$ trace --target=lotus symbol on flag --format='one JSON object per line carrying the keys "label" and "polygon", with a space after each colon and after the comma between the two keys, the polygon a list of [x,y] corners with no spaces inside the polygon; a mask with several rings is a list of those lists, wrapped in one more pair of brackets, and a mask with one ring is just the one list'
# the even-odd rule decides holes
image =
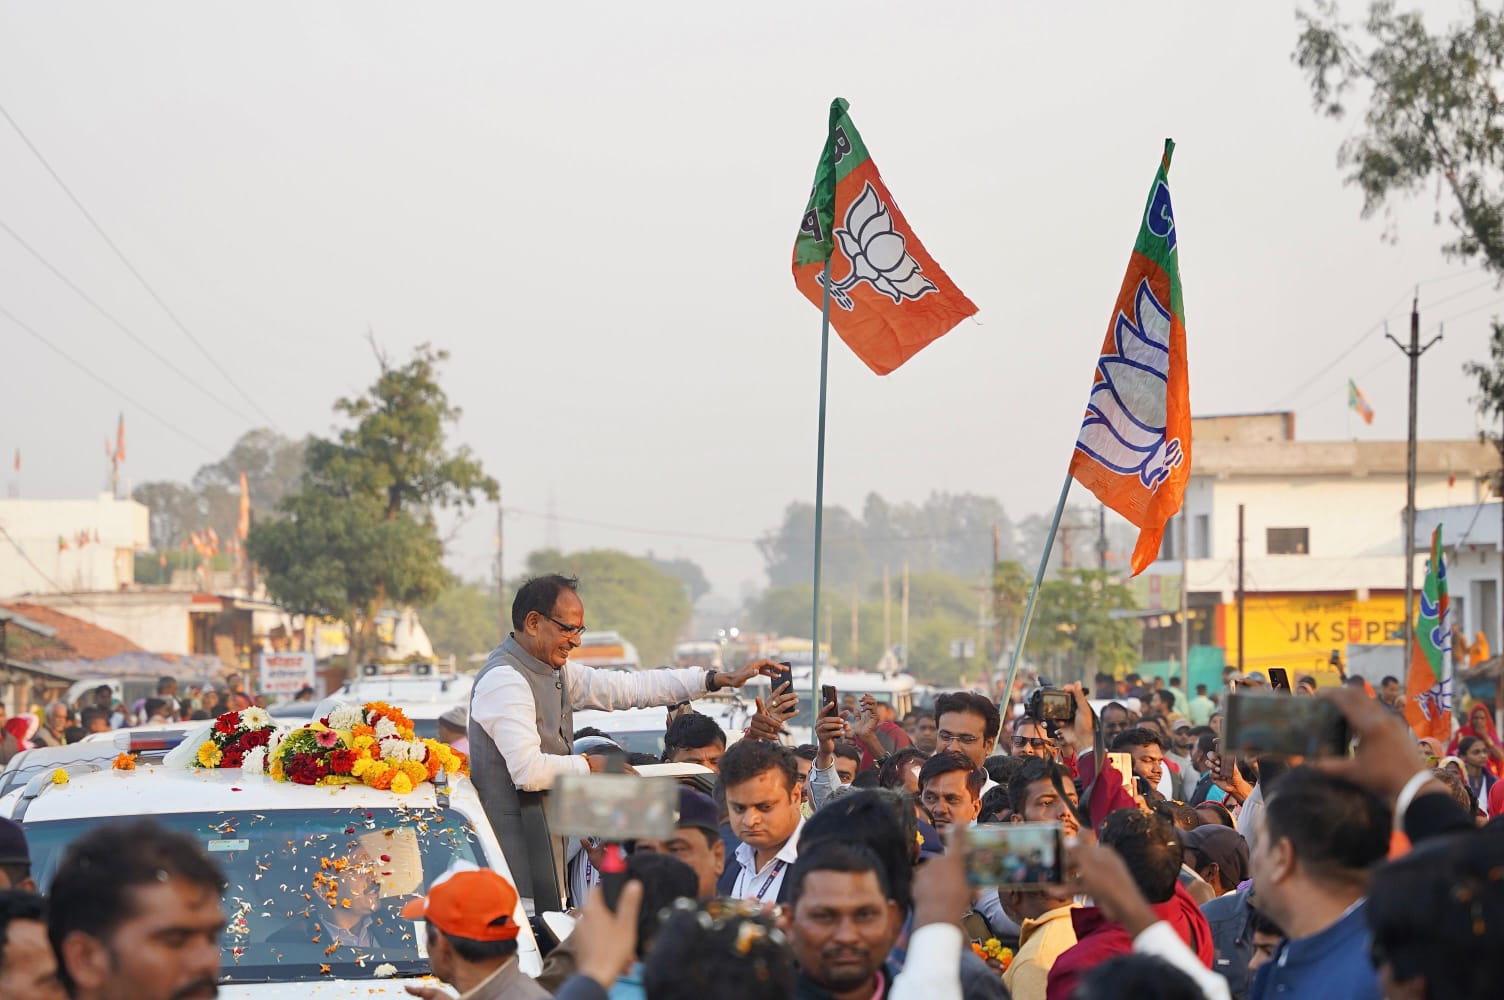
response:
{"label": "lotus symbol on flag", "polygon": [[921,273],[920,266],[908,252],[904,235],[896,231],[888,208],[882,201],[870,181],[861,194],[848,208],[843,227],[834,231],[841,250],[851,264],[851,271],[844,279],[829,286],[832,297],[844,310],[852,311],[853,303],[847,292],[861,282],[866,281],[897,304],[937,291],[936,286]]}
{"label": "lotus symbol on flag", "polygon": [[1429,721],[1451,712],[1452,708],[1452,694],[1449,688],[1451,682],[1449,678],[1439,681],[1417,698],[1418,706],[1424,718]]}
{"label": "lotus symbol on flag", "polygon": [[1145,489],[1155,490],[1184,458],[1179,437],[1166,441],[1167,416],[1166,410],[1171,314],[1156,298],[1147,280],[1141,280],[1134,296],[1134,316],[1118,313],[1114,334],[1115,351],[1103,354],[1076,447],[1117,474],[1138,476]]}

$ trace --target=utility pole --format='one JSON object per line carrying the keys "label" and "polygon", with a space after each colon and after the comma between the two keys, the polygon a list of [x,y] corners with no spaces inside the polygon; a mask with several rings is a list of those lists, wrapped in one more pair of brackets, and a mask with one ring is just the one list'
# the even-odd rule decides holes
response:
{"label": "utility pole", "polygon": [[1407,680],[1408,674],[1414,607],[1415,508],[1418,396],[1418,364],[1421,355],[1443,337],[1440,332],[1422,347],[1419,343],[1418,289],[1411,305],[1410,336],[1408,347],[1389,334],[1385,334],[1409,359],[1409,384],[1406,501],[1404,521],[1405,531],[1405,616],[1401,654],[1402,660],[1400,677]]}
{"label": "utility pole", "polygon": [[497,600],[498,637],[505,637],[509,631],[509,617],[506,601],[504,582],[504,509],[501,503],[501,491],[498,487],[497,525],[496,532],[496,554],[494,572]]}
{"label": "utility pole", "polygon": [[854,582],[852,586],[851,615],[851,662],[854,667],[859,667],[859,586]]}
{"label": "utility pole", "polygon": [[1237,663],[1240,674],[1244,671],[1245,633],[1245,578],[1244,574],[1245,564],[1245,505],[1239,503],[1238,508],[1237,592],[1236,604],[1238,632],[1237,649]]}
{"label": "utility pole", "polygon": [[906,672],[909,664],[909,613],[910,599],[909,566],[906,561],[902,566],[901,583],[900,641],[902,648],[901,666]]}
{"label": "utility pole", "polygon": [[1188,626],[1188,568],[1189,556],[1188,533],[1188,517],[1183,504],[1180,517],[1181,570],[1179,592],[1179,616],[1180,620],[1179,639],[1179,650],[1182,679],[1182,691],[1188,699],[1191,695],[1189,663],[1188,656],[1189,647]]}
{"label": "utility pole", "polygon": [[1099,505],[1097,553],[1098,557],[1098,570],[1106,571],[1108,545],[1105,522],[1105,505]]}
{"label": "utility pole", "polygon": [[891,625],[891,576],[889,568],[886,564],[883,570],[883,647],[885,656],[892,649]]}

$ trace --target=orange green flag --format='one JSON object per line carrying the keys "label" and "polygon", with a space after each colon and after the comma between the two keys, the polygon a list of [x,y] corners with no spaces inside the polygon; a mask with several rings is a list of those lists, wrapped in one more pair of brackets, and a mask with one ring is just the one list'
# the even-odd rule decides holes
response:
{"label": "orange green flag", "polygon": [[1374,417],[1374,411],[1359,388],[1352,379],[1348,379],[1348,406],[1359,414],[1366,424],[1372,424]]}
{"label": "orange green flag", "polygon": [[1452,735],[1451,685],[1444,662],[1452,642],[1449,594],[1442,548],[1441,529],[1439,524],[1433,532],[1431,551],[1412,633],[1410,660],[1406,686],[1405,716],[1417,738],[1434,737],[1446,746]]}
{"label": "orange green flag", "polygon": [[890,373],[926,346],[978,311],[926,251],[896,205],[848,114],[848,102],[837,97],[830,109],[828,137],[817,168],[815,182],[793,249],[793,273],[797,287],[817,308],[822,306],[827,263],[829,267],[832,326],[853,352],[879,376]]}
{"label": "orange green flag", "polygon": [[1157,558],[1165,523],[1180,509],[1191,462],[1191,429],[1182,289],[1178,268],[1177,238],[1167,178],[1175,143],[1168,139],[1141,220],[1139,232],[1103,342],[1086,411],[1070,465],[1071,475],[1104,503],[1141,529],[1132,557],[1132,575],[1136,575]]}

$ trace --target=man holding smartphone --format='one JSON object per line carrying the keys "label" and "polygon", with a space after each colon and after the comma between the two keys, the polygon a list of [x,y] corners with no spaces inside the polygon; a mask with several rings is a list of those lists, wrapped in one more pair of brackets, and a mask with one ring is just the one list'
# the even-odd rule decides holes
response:
{"label": "man holding smartphone", "polygon": [[777,668],[769,661],[756,661],[730,674],[696,667],[635,672],[597,670],[568,660],[585,630],[583,605],[575,579],[555,574],[529,580],[517,591],[512,608],[513,631],[491,654],[472,688],[470,711],[471,777],[503,849],[520,895],[533,901],[535,912],[562,909],[563,841],[549,834],[543,806],[549,789],[558,775],[605,771],[606,759],[572,754],[572,714],[575,709],[611,710],[671,705],[729,687],[738,687]]}

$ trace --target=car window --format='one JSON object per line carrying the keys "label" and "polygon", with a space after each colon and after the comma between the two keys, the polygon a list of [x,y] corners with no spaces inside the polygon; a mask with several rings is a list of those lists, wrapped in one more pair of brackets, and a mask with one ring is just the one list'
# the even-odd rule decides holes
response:
{"label": "car window", "polygon": [[[331,978],[369,978],[378,964],[392,963],[401,977],[429,972],[423,926],[399,917],[402,906],[458,860],[485,867],[487,862],[466,816],[454,810],[377,808],[373,809],[167,814],[153,817],[165,825],[193,836],[224,869],[228,880],[223,902],[228,922],[223,945],[222,982],[305,982]],[[34,871],[45,893],[67,843],[101,822],[97,818],[26,823]]]}

